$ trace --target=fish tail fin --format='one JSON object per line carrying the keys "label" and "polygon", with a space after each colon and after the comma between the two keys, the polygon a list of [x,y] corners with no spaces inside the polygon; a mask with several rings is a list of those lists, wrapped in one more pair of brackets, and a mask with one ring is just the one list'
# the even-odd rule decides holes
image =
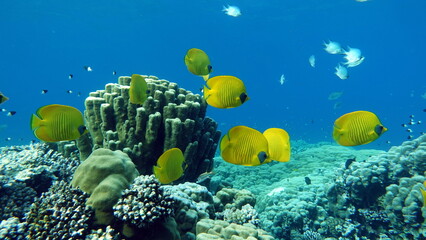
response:
{"label": "fish tail fin", "polygon": [[210,97],[211,93],[210,95],[210,90],[208,86],[206,85],[204,85],[203,92],[204,99],[206,100]]}
{"label": "fish tail fin", "polygon": [[426,191],[421,187],[420,186],[420,191],[422,196],[423,202],[423,206],[421,207],[425,207],[426,205]]}
{"label": "fish tail fin", "polygon": [[153,172],[156,178],[161,182],[161,168],[157,166],[153,166]]}
{"label": "fish tail fin", "polygon": [[33,114],[31,117],[30,124],[30,126],[33,131],[37,129],[37,128],[41,126],[41,122],[42,120],[37,116]]}

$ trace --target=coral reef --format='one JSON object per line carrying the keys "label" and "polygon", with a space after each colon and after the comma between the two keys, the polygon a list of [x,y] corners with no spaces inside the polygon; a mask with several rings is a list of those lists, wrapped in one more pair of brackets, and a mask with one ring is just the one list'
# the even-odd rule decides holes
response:
{"label": "coral reef", "polygon": [[152,175],[150,176],[140,176],[136,178],[130,188],[125,190],[121,198],[113,208],[114,210],[114,216],[126,223],[132,226],[140,228],[148,227],[154,223],[163,220],[167,217],[173,215],[174,200],[169,195],[164,193],[162,188],[160,188],[161,183]]}
{"label": "coral reef", "polygon": [[104,90],[93,91],[85,102],[86,109],[84,114],[89,131],[92,137],[93,149],[106,148],[113,150],[121,150],[129,155],[141,174],[147,175],[152,174],[152,169],[158,158],[164,151],[174,147],[180,148],[184,154],[188,167],[182,181],[194,181],[201,173],[212,170],[213,160],[220,134],[217,130],[217,123],[205,116],[207,105],[201,96],[179,88],[177,84],[151,76],[145,76],[148,86],[149,95],[147,100],[141,105],[129,103],[129,91],[130,77],[119,77],[119,84],[107,84]]}
{"label": "coral reef", "polygon": [[248,224],[241,225],[220,220],[202,219],[197,223],[196,230],[197,236],[197,240],[208,240],[212,239],[223,240],[231,239],[234,240],[245,240],[243,239],[252,240],[273,240],[274,238],[261,229],[257,229],[254,225]]}
{"label": "coral reef", "polygon": [[[92,207],[86,205],[90,196],[77,189],[70,187],[71,174],[76,168],[75,152],[70,150],[70,157],[66,158],[44,145],[38,145],[6,148],[1,150],[1,164],[6,170],[1,169],[1,200],[10,210],[2,210],[2,220],[0,224],[0,239],[119,239],[173,240],[240,239],[307,239],[311,240],[326,239],[422,239],[426,237],[426,210],[420,189],[424,189],[426,165],[426,135],[393,148],[388,151],[358,150],[330,145],[317,145],[301,149],[288,164],[271,164],[254,168],[234,168],[224,163],[216,163],[218,167],[210,185],[214,182],[216,194],[212,194],[206,187],[190,182],[174,185],[160,185],[153,175],[136,177],[129,189],[122,188],[117,195],[117,204],[112,203],[110,223],[105,226],[96,225],[95,213]],[[125,154],[117,151],[114,155],[119,167],[114,167],[129,184],[137,173],[133,163]],[[85,175],[98,176],[97,170],[111,176],[111,167],[99,168],[104,164],[109,166],[109,161],[92,163],[91,156],[82,164],[95,165],[95,171],[84,170]],[[25,197],[25,190],[30,197],[36,196],[35,201]],[[233,187],[229,187],[228,180],[232,181]],[[114,152],[109,150],[100,149],[95,151],[101,151]],[[126,171],[126,164],[130,167],[131,171]],[[273,237],[269,235],[259,227],[271,233]],[[238,189],[247,187],[254,190]],[[18,166],[21,161],[25,166]]]}
{"label": "coral reef", "polygon": [[31,207],[30,211],[26,217],[26,229],[24,231],[29,239],[79,239],[86,235],[89,229],[88,227],[91,222],[94,215],[94,211],[84,205],[89,195],[84,194],[81,190],[70,187],[68,183],[60,180],[53,185],[49,192],[44,193]]}
{"label": "coral reef", "polygon": [[257,212],[254,207],[256,203],[256,198],[254,194],[247,190],[241,190],[230,188],[223,188],[217,192],[214,198],[216,213],[216,218],[227,221],[230,223],[235,223],[239,224],[250,223],[256,226],[260,225]]}
{"label": "coral reef", "polygon": [[34,198],[41,196],[42,193],[47,191],[55,179],[70,179],[79,162],[75,153],[68,158],[66,158],[54,151],[44,144],[36,144],[27,146],[13,146],[9,148],[0,148],[0,203],[2,207],[0,210],[0,219],[7,219],[11,217],[16,217],[22,220],[25,214],[29,209],[30,205],[34,202]]}
{"label": "coral reef", "polygon": [[199,220],[203,219],[214,218],[215,212],[213,198],[212,194],[208,191],[206,187],[190,182],[186,182],[181,184],[171,186],[169,185],[162,186],[165,192],[171,195],[175,202],[175,218],[182,239],[195,239],[196,225]]}
{"label": "coral reef", "polygon": [[336,181],[329,189],[329,207],[332,216],[346,219],[360,226],[345,237],[358,236],[366,236],[370,238],[377,238],[384,230],[391,238],[416,239],[425,238],[424,226],[425,215],[422,209],[423,205],[420,190],[425,180],[424,173],[426,169],[426,134],[417,139],[405,142],[400,146],[393,147],[386,153],[373,156],[364,162],[355,162],[348,168],[338,169]]}

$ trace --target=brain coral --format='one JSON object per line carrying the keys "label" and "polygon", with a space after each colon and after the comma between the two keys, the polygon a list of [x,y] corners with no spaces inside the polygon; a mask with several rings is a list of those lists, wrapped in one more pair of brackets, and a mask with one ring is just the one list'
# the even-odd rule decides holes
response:
{"label": "brain coral", "polygon": [[113,150],[121,150],[129,155],[141,174],[151,174],[157,159],[164,151],[174,147],[180,148],[184,154],[188,167],[185,172],[184,181],[194,181],[201,173],[212,170],[213,164],[213,159],[220,136],[216,122],[206,116],[206,104],[203,98],[199,95],[178,87],[177,84],[151,76],[145,76],[148,86],[148,98],[142,105],[129,103],[130,77],[122,77],[118,79],[119,84],[107,84],[104,90],[93,91],[85,102],[86,109],[84,113],[88,129],[92,138],[93,149],[106,148]]}

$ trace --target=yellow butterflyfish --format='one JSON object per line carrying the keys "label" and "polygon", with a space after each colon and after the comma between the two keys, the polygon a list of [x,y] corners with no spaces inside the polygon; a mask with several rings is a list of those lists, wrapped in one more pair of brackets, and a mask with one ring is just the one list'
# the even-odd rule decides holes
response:
{"label": "yellow butterflyfish", "polygon": [[388,129],[382,125],[378,117],[374,113],[366,111],[357,111],[345,114],[337,119],[334,124],[333,137],[336,142],[341,145],[346,146],[355,146],[360,145],[367,144],[375,140],[380,137],[383,133],[387,131]]}
{"label": "yellow butterflyfish", "polygon": [[0,92],[0,104],[1,104],[7,101],[9,98],[5,96],[5,95]]}
{"label": "yellow butterflyfish", "polygon": [[264,135],[258,131],[254,129],[244,126],[237,126],[230,129],[225,136],[223,136],[220,143],[220,147],[221,157],[227,162],[238,165],[251,166],[255,166],[260,165],[268,161],[268,142]]}
{"label": "yellow butterflyfish", "polygon": [[212,71],[212,66],[210,65],[210,61],[208,56],[203,50],[195,48],[190,48],[187,52],[185,56],[184,61],[186,65],[188,70],[195,75],[200,76],[202,76],[205,81],[209,78],[209,75]]}
{"label": "yellow butterflyfish", "polygon": [[146,101],[147,97],[148,87],[147,83],[144,77],[140,75],[134,73],[131,77],[130,87],[129,94],[130,99],[130,103],[135,104],[142,104]]}
{"label": "yellow butterflyfish", "polygon": [[166,184],[170,183],[178,179],[183,175],[184,171],[183,164],[185,161],[182,151],[178,148],[173,148],[166,151],[158,158],[157,162],[157,166],[154,166],[153,169],[154,174],[161,183]]}
{"label": "yellow butterflyfish", "polygon": [[244,83],[239,78],[232,76],[216,76],[209,79],[206,83],[203,90],[204,98],[209,105],[218,108],[232,108],[237,107],[249,100]]}
{"label": "yellow butterflyfish", "polygon": [[33,132],[36,137],[41,140],[47,142],[67,141],[72,140],[78,139],[82,135],[88,132],[84,124],[82,113],[77,109],[73,107],[69,106],[56,104],[48,105],[39,108],[36,112],[36,114],[33,114],[30,121],[30,125]]}

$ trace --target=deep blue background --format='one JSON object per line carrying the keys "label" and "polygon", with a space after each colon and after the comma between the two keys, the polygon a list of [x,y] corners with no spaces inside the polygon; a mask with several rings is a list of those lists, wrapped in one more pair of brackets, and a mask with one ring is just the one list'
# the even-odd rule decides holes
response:
{"label": "deep blue background", "polygon": [[[186,70],[183,59],[187,49],[194,47],[203,49],[209,54],[214,70],[213,75],[234,75],[245,81],[250,100],[236,109],[216,109],[209,107],[207,114],[219,122],[221,130],[226,131],[233,126],[242,124],[262,130],[271,127],[280,127],[287,130],[293,140],[303,139],[309,142],[330,141],[333,121],[342,114],[357,110],[368,110],[376,113],[389,131],[378,140],[364,147],[387,149],[390,145],[385,142],[390,140],[392,145],[399,145],[409,134],[399,124],[409,121],[409,114],[415,114],[415,120],[426,120],[426,100],[420,96],[426,92],[425,69],[426,37],[426,0],[373,0],[361,3],[353,0],[281,0],[259,1],[166,0],[40,1],[12,1],[0,0],[0,90],[11,99],[0,107],[17,111],[16,116],[6,117],[5,113],[0,113],[0,145],[25,144],[34,138],[29,127],[30,116],[40,106],[56,103],[74,106],[83,111],[85,98],[89,92],[104,88],[105,83],[116,82],[118,75],[148,74],[176,82],[182,87],[198,93],[204,81]],[[362,64],[349,70],[350,78],[342,81],[334,73],[334,67],[343,60],[342,55],[330,55],[323,50],[322,43],[329,39],[351,47],[360,48],[366,59]],[[235,18],[225,15],[221,10],[226,3],[241,7],[242,16]],[[344,91],[343,97],[334,101],[327,100],[328,94],[336,91]],[[412,127],[414,137],[426,129],[426,122]],[[309,66],[308,59],[313,53],[317,60],[315,69]],[[84,72],[83,65],[91,65],[93,72]],[[282,73],[287,81],[283,86],[278,82]],[[341,108],[333,109],[335,102],[341,102]],[[50,90],[46,95],[39,94],[42,89]],[[74,74],[73,80],[67,79],[70,73]],[[65,90],[72,90],[73,94],[67,94]],[[111,74],[115,69],[117,76]],[[11,141],[4,140],[11,136]]]}

